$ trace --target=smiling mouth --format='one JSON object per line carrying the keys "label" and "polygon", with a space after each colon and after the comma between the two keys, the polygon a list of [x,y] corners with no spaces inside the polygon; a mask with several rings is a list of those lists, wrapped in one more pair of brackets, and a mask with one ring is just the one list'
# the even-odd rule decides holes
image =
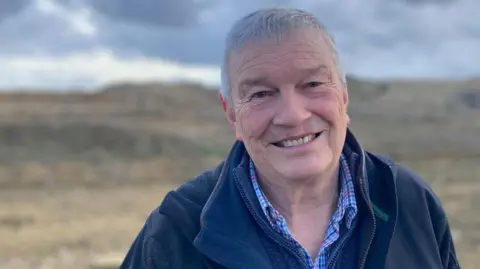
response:
{"label": "smiling mouth", "polygon": [[320,136],[322,132],[317,132],[319,133],[310,134],[300,138],[291,140],[283,140],[272,144],[274,145],[281,148],[286,148],[293,147],[305,144],[310,142],[314,140]]}

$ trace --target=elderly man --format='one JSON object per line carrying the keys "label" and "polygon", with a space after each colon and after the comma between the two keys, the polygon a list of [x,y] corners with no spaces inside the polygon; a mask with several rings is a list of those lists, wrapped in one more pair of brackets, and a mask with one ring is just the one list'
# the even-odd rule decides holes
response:
{"label": "elderly man", "polygon": [[121,269],[172,268],[184,269],[213,268],[279,269],[284,268],[386,268],[390,269],[435,268],[459,268],[447,218],[437,197],[421,178],[387,158],[365,151],[348,128],[349,119],[347,108],[349,100],[345,76],[342,72],[333,39],[314,16],[302,10],[273,8],[256,11],[241,19],[233,26],[226,40],[226,50],[222,72],[221,102],[229,123],[235,132],[237,140],[225,160],[215,170],[207,171],[167,194],[160,206],[153,211],[135,240],[122,265]]}

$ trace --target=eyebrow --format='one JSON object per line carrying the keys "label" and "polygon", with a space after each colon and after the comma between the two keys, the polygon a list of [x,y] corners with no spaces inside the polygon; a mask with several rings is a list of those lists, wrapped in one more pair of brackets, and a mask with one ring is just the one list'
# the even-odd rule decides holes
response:
{"label": "eyebrow", "polygon": [[309,75],[316,74],[322,72],[322,70],[324,70],[328,72],[329,68],[325,65],[323,64],[321,64],[312,68],[301,69],[303,70],[301,71]]}
{"label": "eyebrow", "polygon": [[268,80],[266,76],[259,76],[257,77],[247,78],[241,81],[239,85],[239,88],[240,96],[243,97],[247,95],[248,91],[249,88],[260,85],[269,85]]}
{"label": "eyebrow", "polygon": [[258,77],[248,78],[243,80],[240,84],[240,88],[255,86],[259,85],[263,85],[267,84],[267,78],[264,76],[260,76]]}
{"label": "eyebrow", "polygon": [[[245,93],[245,88],[247,88],[260,85],[269,85],[268,79],[267,77],[262,75],[257,77],[247,78],[241,81],[239,85],[240,92],[241,92],[243,96],[246,92]],[[319,65],[309,68],[307,68],[299,70],[301,72],[309,76],[310,75],[316,74],[322,72],[322,70],[326,70],[328,73],[328,67],[324,64],[319,64]]]}
{"label": "eyebrow", "polygon": [[[242,80],[239,86],[242,88],[246,86],[251,86],[264,85],[268,84],[268,79],[264,76],[261,76],[257,77],[249,78]],[[325,69],[328,70],[327,66],[323,64],[310,68],[307,68],[299,70],[300,71],[307,74],[311,75],[312,74],[318,73]]]}

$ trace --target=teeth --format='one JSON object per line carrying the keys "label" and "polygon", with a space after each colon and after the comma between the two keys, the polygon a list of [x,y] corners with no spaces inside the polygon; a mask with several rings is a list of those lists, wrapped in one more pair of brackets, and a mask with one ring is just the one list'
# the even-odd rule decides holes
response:
{"label": "teeth", "polygon": [[286,140],[281,142],[281,145],[284,147],[291,147],[301,145],[310,141],[314,139],[314,135],[307,135],[307,136],[300,138],[296,140]]}

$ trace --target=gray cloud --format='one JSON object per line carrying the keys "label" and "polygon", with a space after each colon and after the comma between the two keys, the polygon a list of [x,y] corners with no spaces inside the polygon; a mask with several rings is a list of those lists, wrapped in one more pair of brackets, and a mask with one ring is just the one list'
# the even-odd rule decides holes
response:
{"label": "gray cloud", "polygon": [[57,16],[40,12],[35,6],[31,5],[23,8],[23,10],[14,16],[8,17],[0,23],[0,36],[4,37],[0,43],[0,55],[21,55],[36,54],[40,53],[48,55],[55,55],[59,56],[71,53],[77,51],[88,50],[95,44],[95,40],[81,35],[61,18]]}
{"label": "gray cloud", "polygon": [[5,18],[15,15],[27,6],[33,1],[30,0],[13,0],[15,1],[9,0],[0,0],[0,22]]}
{"label": "gray cloud", "polygon": [[446,4],[450,4],[458,0],[398,0],[410,4],[439,4],[441,5]]}
{"label": "gray cloud", "polygon": [[87,0],[86,3],[90,5],[95,10],[111,18],[116,21],[121,21],[133,23],[180,27],[185,27],[195,25],[198,23],[199,12],[208,6],[208,2],[201,2],[193,0],[164,0],[160,1],[154,0],[138,0],[134,1],[128,0],[105,0],[101,1],[95,0]]}
{"label": "gray cloud", "polygon": [[480,22],[478,18],[479,0],[399,0],[395,1],[375,0],[350,1],[316,0],[240,0],[164,0],[160,1],[148,0],[129,1],[125,0],[53,0],[70,10],[78,10],[82,7],[89,8],[92,13],[92,22],[96,28],[96,34],[91,36],[81,35],[59,18],[48,14],[44,14],[33,8],[26,8],[0,23],[0,35],[6,38],[0,44],[0,54],[25,54],[39,52],[53,54],[66,54],[101,47],[110,49],[120,57],[144,56],[194,64],[219,64],[223,48],[223,39],[231,24],[239,17],[258,8],[276,5],[295,7],[308,10],[317,15],[336,37],[345,71],[365,76],[430,75],[438,76],[451,75],[457,76],[479,74]]}

